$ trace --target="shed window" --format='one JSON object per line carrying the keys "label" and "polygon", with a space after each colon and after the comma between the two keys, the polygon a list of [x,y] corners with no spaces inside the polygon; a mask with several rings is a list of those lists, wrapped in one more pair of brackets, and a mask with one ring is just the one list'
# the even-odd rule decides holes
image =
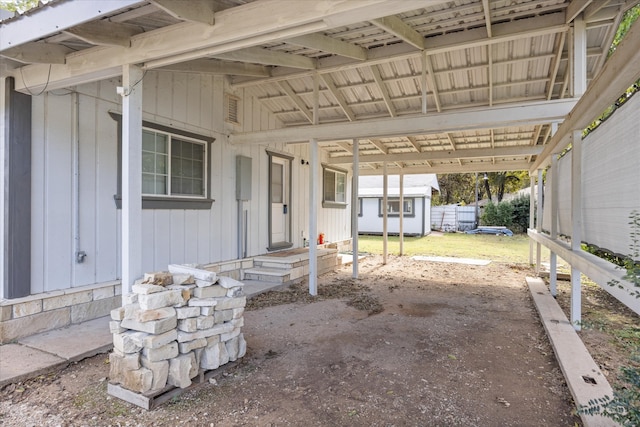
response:
{"label": "shed window", "polygon": [[[400,202],[398,198],[389,198],[387,201],[387,216],[399,216],[400,212]],[[415,199],[411,198],[405,198],[403,201],[404,210],[403,208],[403,216],[415,216],[414,209]],[[383,200],[381,197],[379,200],[379,216],[382,217],[383,213],[382,206],[383,208]]]}

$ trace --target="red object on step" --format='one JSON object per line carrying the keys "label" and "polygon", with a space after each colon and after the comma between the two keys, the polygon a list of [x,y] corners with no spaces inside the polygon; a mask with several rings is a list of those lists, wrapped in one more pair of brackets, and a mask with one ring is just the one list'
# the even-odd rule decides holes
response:
{"label": "red object on step", "polygon": [[324,244],[324,233],[320,233],[319,236],[318,240],[318,244]]}

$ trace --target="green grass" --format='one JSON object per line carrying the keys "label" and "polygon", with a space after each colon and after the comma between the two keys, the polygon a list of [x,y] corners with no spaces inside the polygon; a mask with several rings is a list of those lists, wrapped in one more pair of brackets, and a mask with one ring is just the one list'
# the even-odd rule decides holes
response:
{"label": "green grass", "polygon": [[[439,256],[484,259],[507,263],[529,263],[529,255],[530,239],[525,235],[516,235],[511,237],[488,235],[474,235],[459,233],[435,233],[422,237],[404,237],[404,255],[416,255]],[[360,235],[359,240],[359,252],[382,254],[383,248],[383,241],[381,236],[370,236]],[[399,255],[399,236],[388,236],[388,253],[392,255]],[[549,258],[549,250],[542,247],[542,261],[546,262]]]}

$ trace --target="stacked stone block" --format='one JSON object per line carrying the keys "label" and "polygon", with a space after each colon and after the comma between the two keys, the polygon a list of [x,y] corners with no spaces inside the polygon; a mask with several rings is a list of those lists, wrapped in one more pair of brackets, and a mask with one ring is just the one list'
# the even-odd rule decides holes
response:
{"label": "stacked stone block", "polygon": [[218,277],[214,272],[181,265],[169,265],[169,272],[147,274],[133,285],[132,293],[123,297],[124,306],[111,311],[110,329],[113,334],[114,351],[110,354],[110,381],[126,389],[139,393],[151,393],[160,391],[168,386],[187,388],[201,371],[211,370],[244,356],[247,344],[241,331],[246,300],[243,294],[243,284],[229,277]]}

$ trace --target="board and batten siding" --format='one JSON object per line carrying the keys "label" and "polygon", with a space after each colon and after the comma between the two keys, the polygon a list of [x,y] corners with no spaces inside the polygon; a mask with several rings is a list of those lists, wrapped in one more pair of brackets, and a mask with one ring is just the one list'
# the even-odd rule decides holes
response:
{"label": "board and batten siding", "polygon": [[[631,229],[628,224],[631,211],[640,212],[640,198],[639,194],[640,182],[640,146],[637,142],[640,134],[640,95],[636,94],[582,141],[582,201],[583,241],[622,255],[631,255]],[[558,232],[562,235],[571,236],[571,176],[572,152],[570,151],[558,161]],[[549,208],[551,181],[557,178],[548,171],[545,189],[543,223],[543,228],[548,231],[551,226],[551,213]]]}
{"label": "board and batten siding", "polygon": [[[121,216],[113,197],[118,192],[117,124],[108,113],[121,111],[121,98],[116,91],[121,79],[111,79],[76,87],[77,96],[61,90],[33,97],[32,220],[31,294],[117,280],[120,276],[120,238]],[[226,136],[233,131],[259,131],[281,127],[279,120],[260,106],[261,102],[247,90],[233,94],[240,99],[239,125],[227,123],[224,117],[224,96],[228,89],[224,77],[199,74],[148,71],[143,77],[143,120],[214,138],[209,150],[210,192],[214,201],[210,210],[144,209],[142,215],[142,271],[164,270],[169,263],[211,263],[236,259],[238,253],[237,202],[235,198],[235,156],[242,155],[252,157],[252,200],[243,203],[243,208],[248,210],[248,256],[264,254],[268,245],[267,187],[268,183],[268,156],[264,145],[232,146]],[[292,156],[292,239],[294,246],[302,246],[302,236],[308,238],[308,200],[309,166],[301,164],[300,159],[308,160],[307,144],[289,145],[277,144],[268,148]],[[348,239],[350,235],[349,209],[323,209],[318,199],[318,230],[333,240]],[[75,175],[74,156],[78,156],[77,182],[78,202],[76,207],[74,192]],[[86,252],[84,262],[76,263],[76,250]],[[322,167],[317,180],[322,185]],[[74,111],[78,112],[75,130]],[[74,109],[75,98],[79,108]]]}

